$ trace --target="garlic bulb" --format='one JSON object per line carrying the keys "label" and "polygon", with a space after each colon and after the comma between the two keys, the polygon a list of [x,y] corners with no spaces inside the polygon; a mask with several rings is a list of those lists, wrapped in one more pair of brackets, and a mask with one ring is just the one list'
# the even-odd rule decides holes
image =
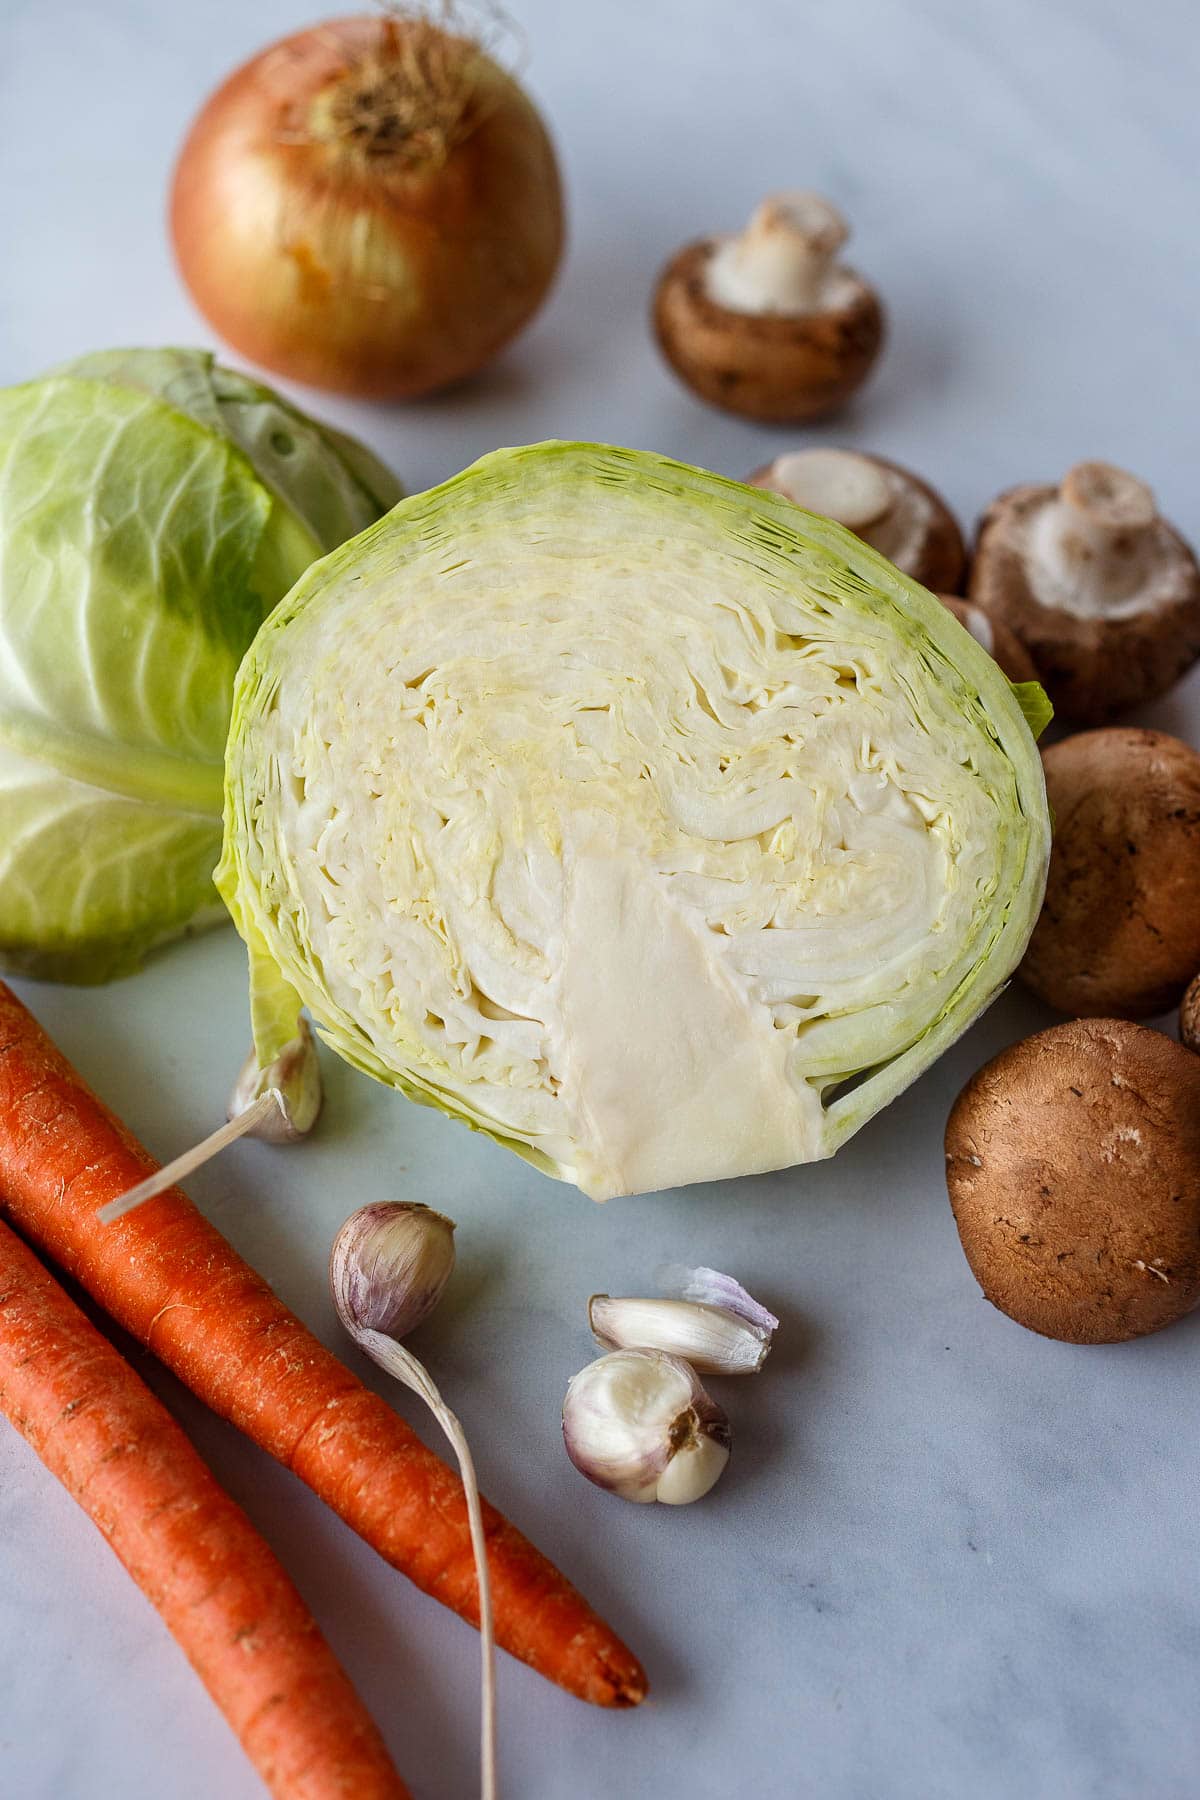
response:
{"label": "garlic bulb", "polygon": [[306,1018],[300,1017],[298,1035],[289,1041],[271,1065],[261,1069],[252,1048],[243,1064],[227,1103],[227,1119],[232,1122],[244,1116],[267,1092],[275,1092],[278,1104],[264,1111],[247,1133],[274,1143],[296,1142],[310,1132],[321,1109],[323,1096],[319,1062],[311,1026]]}
{"label": "garlic bulb", "polygon": [[349,1329],[371,1329],[397,1340],[407,1335],[434,1310],[455,1265],[454,1221],[420,1202],[379,1202],[363,1206],[348,1217],[335,1237],[330,1256],[330,1285],[336,1307]]}
{"label": "garlic bulb", "polygon": [[684,1271],[684,1299],[625,1298],[599,1294],[589,1300],[589,1324],[598,1341],[608,1349],[645,1347],[661,1350],[685,1359],[700,1373],[731,1375],[758,1372],[769,1353],[778,1319],[756,1303],[736,1281],[711,1269]]}
{"label": "garlic bulb", "polygon": [[637,1503],[689,1504],[709,1491],[721,1474],[730,1455],[731,1433],[727,1417],[706,1392],[692,1368],[682,1358],[651,1348],[619,1349],[595,1360],[570,1381],[563,1407],[563,1433],[567,1454],[578,1470],[597,1485]]}

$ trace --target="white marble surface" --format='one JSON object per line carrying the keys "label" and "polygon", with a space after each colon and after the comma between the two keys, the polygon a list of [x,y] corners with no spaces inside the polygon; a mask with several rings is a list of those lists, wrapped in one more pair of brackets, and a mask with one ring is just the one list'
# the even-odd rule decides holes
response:
{"label": "white marble surface", "polygon": [[[509,1800],[799,1800],[1185,1800],[1200,1780],[1197,1382],[1200,1316],[1147,1342],[1107,1350],[1061,1347],[1026,1334],[984,1304],[962,1260],[943,1190],[940,1131],[957,1087],[988,1054],[1046,1017],[1015,994],[830,1166],[600,1208],[329,1061],[328,1123],[305,1153],[241,1146],[193,1187],[198,1200],[320,1333],[338,1341],[322,1281],[327,1241],[348,1209],[381,1194],[430,1198],[460,1219],[460,1274],[420,1345],[468,1424],[489,1490],[581,1584],[646,1657],[655,1696],[632,1717],[591,1713],[507,1661],[501,1672],[502,1754]],[[658,448],[739,474],[788,440],[700,409],[661,369],[645,331],[645,298],[658,261],[683,237],[736,223],[763,189],[797,183],[826,189],[856,220],[856,255],[891,303],[893,335],[880,375],[846,419],[820,434],[912,461],[970,517],[1000,487],[1102,453],[1149,477],[1169,514],[1198,536],[1197,26],[1193,0],[1014,0],[1002,7],[858,0],[802,8],[793,0],[616,0],[590,10],[556,0],[510,0],[531,45],[527,79],[557,127],[573,204],[571,258],[553,304],[517,349],[471,390],[403,411],[313,402],[372,440],[416,488],[501,442],[586,435]],[[15,381],[72,352],[114,342],[206,340],[172,272],[161,227],[165,173],[188,114],[227,65],[307,14],[294,0],[164,6],[152,0],[0,0],[0,381]],[[0,1792],[17,1800],[250,1800],[259,1790],[236,1745],[152,1614],[90,1527],[7,1427],[0,1442]],[[736,1460],[711,1501],[682,1513],[624,1506],[582,1483],[561,1453],[556,1415],[565,1379],[589,1354],[582,1307],[590,1289],[637,1290],[661,1261],[686,1256],[735,1270],[785,1318],[779,1349],[761,1380],[729,1389]],[[151,1370],[151,1377],[286,1560],[378,1717],[421,1800],[457,1800],[474,1792],[475,1636],[388,1571],[288,1477]],[[142,977],[97,994],[28,987],[28,998],[65,1048],[156,1151],[169,1153],[215,1118],[246,1031],[240,947],[228,932],[162,956]],[[1153,709],[1152,722],[1200,737],[1200,679]]]}

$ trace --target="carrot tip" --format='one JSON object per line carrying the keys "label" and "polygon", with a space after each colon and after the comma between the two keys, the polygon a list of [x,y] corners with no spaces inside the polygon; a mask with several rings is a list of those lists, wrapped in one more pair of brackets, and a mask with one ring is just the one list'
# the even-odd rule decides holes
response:
{"label": "carrot tip", "polygon": [[588,1693],[587,1698],[596,1704],[615,1709],[629,1709],[637,1706],[647,1697],[648,1683],[644,1670],[632,1655],[627,1653],[628,1660],[616,1667],[610,1658],[602,1659],[596,1688]]}

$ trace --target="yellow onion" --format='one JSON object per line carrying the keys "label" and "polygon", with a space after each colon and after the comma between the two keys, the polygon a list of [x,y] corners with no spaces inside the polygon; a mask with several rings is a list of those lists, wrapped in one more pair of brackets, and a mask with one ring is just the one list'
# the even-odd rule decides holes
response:
{"label": "yellow onion", "polygon": [[248,359],[300,382],[370,398],[405,398],[441,387],[476,371],[523,326],[546,296],[564,241],[561,192],[554,151],[538,113],[519,85],[473,39],[423,17],[395,13],[333,21],[280,40],[244,64],[212,95],[191,128],[175,171],[170,222],[179,267],[195,301],[216,331]]}

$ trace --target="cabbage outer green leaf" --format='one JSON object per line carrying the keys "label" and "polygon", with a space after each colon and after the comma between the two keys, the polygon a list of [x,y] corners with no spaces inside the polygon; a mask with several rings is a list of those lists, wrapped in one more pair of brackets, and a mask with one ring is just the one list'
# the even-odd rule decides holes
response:
{"label": "cabbage outer green leaf", "polygon": [[356,1066],[480,1130],[597,1197],[762,1170],[825,1157],[920,1073],[996,995],[1020,957],[1041,903],[1050,839],[1040,762],[1026,716],[1040,714],[944,607],[849,533],[778,498],[651,455],[599,446],[552,444],[495,453],[444,486],[414,498],[309,571],[260,632],[238,675],[227,760],[225,849],[217,880],[250,950],[256,1043],[265,1064],[293,1033],[303,1003],[330,1044]]}
{"label": "cabbage outer green leaf", "polygon": [[152,945],[225,916],[211,876],[219,850],[223,751],[235,669],[265,614],[314,558],[378,516],[387,481],[369,484],[366,452],[361,477],[319,428],[262,388],[219,369],[206,352],[130,351],[97,354],[42,380],[0,391],[0,961],[5,967],[57,979],[98,982],[136,967]]}
{"label": "cabbage outer green leaf", "polygon": [[125,349],[88,353],[51,373],[103,381],[147,392],[183,412],[215,434],[229,437],[245,453],[258,476],[308,532],[316,545],[312,555],[332,549],[365,528],[402,498],[404,490],[392,474],[364,445],[303,413],[268,387],[217,363],[211,352],[166,347]]}

